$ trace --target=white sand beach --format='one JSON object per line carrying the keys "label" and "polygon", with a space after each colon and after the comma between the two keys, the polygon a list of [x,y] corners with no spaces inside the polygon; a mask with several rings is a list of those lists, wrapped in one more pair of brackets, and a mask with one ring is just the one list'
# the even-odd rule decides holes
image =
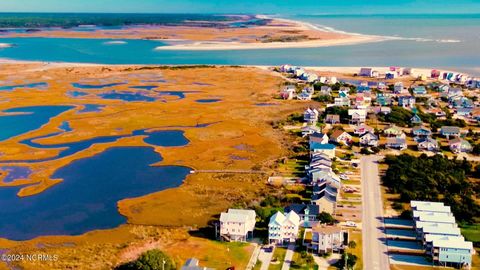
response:
{"label": "white sand beach", "polygon": [[[371,35],[365,35],[354,33],[350,33],[342,32],[341,34],[346,36],[338,38],[320,39],[291,42],[269,42],[265,43],[255,42],[254,43],[222,41],[201,41],[189,43],[175,44],[164,46],[159,46],[154,49],[156,50],[193,50],[197,51],[206,50],[240,50],[263,49],[299,48],[310,48],[336,46],[351,45],[366,43],[377,42],[388,40],[386,37]],[[278,18],[274,18],[276,22],[291,24],[295,24],[298,30],[306,30],[322,32],[339,33],[332,30],[321,29],[310,23]],[[271,17],[262,15],[257,15],[257,18],[266,19]],[[162,40],[167,42],[170,40]]]}
{"label": "white sand beach", "polygon": [[204,50],[242,50],[265,49],[299,48],[304,48],[327,47],[332,46],[353,45],[358,44],[384,41],[385,39],[381,37],[369,36],[350,36],[352,37],[338,39],[316,40],[293,42],[281,42],[259,43],[224,42],[196,42],[188,44],[180,44],[163,46],[159,46],[154,49],[158,51],[165,50],[195,50],[199,51]]}

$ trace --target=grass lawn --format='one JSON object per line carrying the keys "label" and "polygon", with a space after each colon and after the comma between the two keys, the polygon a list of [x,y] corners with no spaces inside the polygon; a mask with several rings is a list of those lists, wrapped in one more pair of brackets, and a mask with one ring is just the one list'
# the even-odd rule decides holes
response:
{"label": "grass lawn", "polygon": [[297,176],[301,176],[306,173],[305,172],[305,167],[308,163],[307,161],[303,160],[293,159],[289,159],[284,163],[280,163],[278,169],[279,171],[285,175],[299,177]]}
{"label": "grass lawn", "polygon": [[353,249],[348,249],[348,252],[353,254],[357,256],[357,262],[355,266],[355,269],[359,269],[359,270],[363,269],[362,252],[363,245],[362,238],[362,234],[361,230],[355,229],[350,229],[349,232],[349,241],[355,241],[356,245],[357,246]]}
{"label": "grass lawn", "polygon": [[357,180],[341,180],[342,184],[349,185],[360,185],[361,183],[361,181]]}
{"label": "grass lawn", "polygon": [[342,193],[342,197],[345,198],[361,198],[361,194],[357,193]]}
{"label": "grass lawn", "polygon": [[361,201],[353,201],[341,200],[343,201],[339,201],[339,204],[346,205],[350,205],[354,206],[357,205],[361,205]]}
{"label": "grass lawn", "polygon": [[[277,247],[276,249],[275,247],[274,253],[272,257],[272,262],[269,267],[269,270],[281,270],[285,257],[285,256],[287,249],[282,247]],[[276,258],[276,264],[273,264]]]}
{"label": "grass lawn", "polygon": [[480,242],[480,224],[473,224],[471,225],[460,225],[462,234],[468,241],[476,242]]}
{"label": "grass lawn", "polygon": [[[301,254],[299,250],[296,250],[294,253],[292,260],[292,263],[290,269],[312,270],[316,270],[318,269],[318,265],[317,265],[313,262],[314,263],[308,264],[306,263],[302,257],[301,259]],[[299,265],[296,264],[298,263]]]}
{"label": "grass lawn", "polygon": [[[466,240],[474,242],[480,242],[480,224],[476,223],[478,224],[466,225],[462,225],[460,226],[462,234],[465,238]],[[472,259],[472,263],[473,265],[472,269],[480,269],[480,248],[476,248],[476,255],[473,255]]]}

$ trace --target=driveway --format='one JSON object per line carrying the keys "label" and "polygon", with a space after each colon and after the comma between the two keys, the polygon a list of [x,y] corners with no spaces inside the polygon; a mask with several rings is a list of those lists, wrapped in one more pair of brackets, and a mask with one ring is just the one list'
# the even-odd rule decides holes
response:
{"label": "driveway", "polygon": [[265,251],[262,247],[258,256],[258,260],[262,263],[260,270],[268,270],[268,269],[270,265],[274,250],[274,249],[270,252],[265,252]]}
{"label": "driveway", "polygon": [[282,270],[289,270],[290,266],[293,256],[295,248],[295,246],[294,244],[290,244],[286,252],[284,262],[282,266]]}
{"label": "driveway", "polygon": [[388,250],[385,241],[383,214],[383,206],[380,185],[380,180],[378,166],[377,162],[384,157],[379,156],[365,156],[361,158],[360,165],[361,169],[363,201],[362,208],[362,224],[363,252],[364,269],[369,270],[379,270],[390,269],[389,265]]}

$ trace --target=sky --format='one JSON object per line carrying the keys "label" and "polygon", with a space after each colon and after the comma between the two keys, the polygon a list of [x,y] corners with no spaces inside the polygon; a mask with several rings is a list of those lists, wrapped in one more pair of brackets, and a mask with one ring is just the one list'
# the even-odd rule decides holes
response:
{"label": "sky", "polygon": [[439,0],[313,0],[195,0],[16,0],[12,1],[6,0],[0,0],[0,12],[114,12],[137,13],[256,13],[279,14],[364,14],[409,13],[480,13],[480,0],[457,0],[453,1]]}

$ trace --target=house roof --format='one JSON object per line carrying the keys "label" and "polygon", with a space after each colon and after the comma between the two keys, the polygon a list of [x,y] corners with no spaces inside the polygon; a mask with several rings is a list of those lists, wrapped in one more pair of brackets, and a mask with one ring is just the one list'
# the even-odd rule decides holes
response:
{"label": "house roof", "polygon": [[394,145],[392,144],[398,145],[402,144],[406,144],[406,139],[402,138],[387,138],[387,144]]}
{"label": "house roof", "polygon": [[425,211],[413,210],[413,217],[416,218],[421,216],[422,215],[432,215],[440,217],[446,217],[453,216],[453,214],[449,212],[441,212]]}
{"label": "house roof", "polygon": [[449,215],[445,213],[431,212],[419,212],[417,213],[418,217],[417,216],[418,220],[424,222],[429,222],[444,223],[455,224],[456,222],[455,218],[453,215]]}
{"label": "house roof", "polygon": [[310,142],[310,150],[335,150],[336,146],[332,144],[322,144],[318,142]]}
{"label": "house roof", "polygon": [[441,132],[444,133],[460,133],[460,128],[456,126],[442,126],[441,128]]}
{"label": "house roof", "polygon": [[368,131],[367,132],[361,135],[360,138],[367,137],[371,138],[369,139],[372,140],[378,140],[378,136],[373,133],[374,132]]}
{"label": "house roof", "polygon": [[223,222],[246,222],[249,220],[255,220],[256,216],[256,214],[254,210],[236,209],[230,209],[225,213],[226,212],[221,213],[220,217],[220,221]]}
{"label": "house roof", "polygon": [[277,224],[278,225],[282,225],[286,219],[285,215],[279,211],[278,210],[275,214],[270,217],[269,225]]}
{"label": "house roof", "polygon": [[318,205],[310,204],[292,204],[284,208],[284,212],[287,213],[291,211],[293,211],[298,214],[301,215],[305,214],[305,210],[308,209],[309,215],[318,215],[320,212],[320,208]]}
{"label": "house roof", "polygon": [[326,120],[329,121],[329,120],[332,121],[330,120],[340,121],[340,115],[336,114],[327,114],[326,116]]}
{"label": "house roof", "polygon": [[464,237],[460,235],[460,236],[442,235],[433,234],[429,234],[425,236],[425,241],[427,242],[431,242],[434,240],[450,240],[454,241],[457,240],[464,241]]}
{"label": "house roof", "polygon": [[288,221],[297,226],[300,224],[300,219],[299,215],[295,212],[293,211],[291,211],[287,213],[285,217],[286,217],[286,221]]}
{"label": "house roof", "polygon": [[416,220],[415,223],[415,227],[417,228],[421,228],[425,227],[434,226],[448,228],[454,228],[458,227],[456,223],[442,223],[430,221],[424,221]]}
{"label": "house roof", "polygon": [[415,134],[416,133],[423,131],[429,134],[431,133],[431,130],[429,128],[422,126],[415,126],[415,128],[414,126],[412,130]]}
{"label": "house roof", "polygon": [[422,230],[424,234],[430,234],[449,235],[457,235],[457,236],[461,235],[460,229],[458,227],[444,226],[440,225],[437,223],[436,223],[433,225],[423,226]]}
{"label": "house roof", "polygon": [[384,130],[385,135],[386,134],[399,135],[403,133],[402,129],[394,125],[392,125],[390,126]]}
{"label": "house roof", "polygon": [[451,211],[450,206],[445,206],[443,202],[420,201],[415,201],[415,200],[410,202],[411,206],[414,209],[412,210],[423,211],[438,212],[442,212],[451,213]]}
{"label": "house roof", "polygon": [[338,129],[336,130],[331,134],[330,138],[334,140],[338,139],[341,135],[345,133],[345,131]]}
{"label": "house roof", "polygon": [[372,130],[373,132],[374,128],[367,125],[363,123],[355,127],[355,131],[360,130],[358,129]]}
{"label": "house roof", "polygon": [[337,226],[328,226],[319,224],[311,229],[313,233],[324,234],[331,234],[340,233],[344,230],[341,227]]}
{"label": "house roof", "polygon": [[473,243],[469,241],[460,240],[454,239],[456,240],[452,240],[448,239],[450,240],[433,240],[432,246],[437,247],[448,248],[463,249],[472,250],[473,248]]}

